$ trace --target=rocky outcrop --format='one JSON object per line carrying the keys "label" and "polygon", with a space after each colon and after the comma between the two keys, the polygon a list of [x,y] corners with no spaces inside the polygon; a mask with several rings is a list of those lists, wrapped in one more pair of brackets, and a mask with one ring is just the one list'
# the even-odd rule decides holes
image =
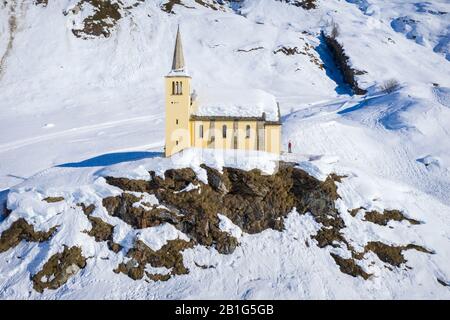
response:
{"label": "rocky outcrop", "polygon": [[[421,222],[414,219],[408,218],[400,211],[395,209],[393,210],[384,210],[382,213],[375,210],[365,212],[364,217],[365,221],[367,221],[384,226],[385,226],[391,221],[397,221],[399,222],[404,221],[408,221],[410,224],[415,225],[421,224]],[[347,211],[355,218],[359,211],[367,209],[363,207],[359,207],[361,208],[357,208]]]}
{"label": "rocky outcrop", "polygon": [[153,208],[150,210],[140,206],[136,207],[132,205],[141,199],[129,193],[123,193],[122,195],[115,197],[110,197],[103,199],[103,205],[112,216],[118,217],[135,228],[140,229],[156,226],[166,222],[173,224],[178,223],[178,219],[175,214],[167,210],[159,208]]}
{"label": "rocky outcrop", "polygon": [[[258,170],[245,171],[233,168],[224,168],[222,173],[213,168],[201,165],[207,171],[208,184],[199,181],[194,171],[188,168],[167,170],[162,178],[152,172],[150,181],[139,181],[122,178],[106,177],[107,182],[123,190],[122,195],[103,199],[103,205],[110,214],[120,218],[136,228],[150,227],[165,222],[173,225],[192,239],[192,243],[213,247],[223,254],[231,254],[239,243],[237,239],[219,228],[218,213],[224,214],[236,225],[246,232],[252,234],[261,232],[266,229],[283,230],[285,217],[295,207],[300,214],[310,212],[324,227],[322,232],[338,232],[344,225],[333,202],[339,197],[335,182],[342,178],[336,175],[331,175],[324,181],[317,180],[292,164],[281,163],[278,172],[272,175],[264,175]],[[128,192],[145,192],[154,195],[167,210],[147,209],[134,205],[140,198]],[[134,278],[143,276],[142,264],[127,262],[118,269]],[[332,243],[336,237],[319,234],[317,238],[320,246],[325,246]],[[136,255],[135,250],[149,252],[142,243],[138,243],[138,247],[128,254],[131,258]],[[172,255],[177,251],[169,250],[167,254]],[[190,185],[198,186],[188,190]],[[345,240],[342,236],[337,240]],[[141,266],[136,271],[137,265]]]}
{"label": "rocky outcrop", "polygon": [[37,291],[41,293],[46,289],[57,289],[67,282],[69,278],[77,273],[78,271],[86,266],[86,258],[83,258],[80,247],[73,247],[69,248],[65,246],[63,252],[54,254],[44,265],[42,269],[32,277],[33,284],[33,288]]}
{"label": "rocky outcrop", "polygon": [[[181,6],[190,9],[195,9],[195,7],[185,4],[185,1],[181,0],[166,0],[165,2],[161,4],[161,10],[171,14],[175,14],[174,7],[177,6]],[[224,9],[221,3],[224,1],[208,0],[194,0],[196,4],[197,4],[209,9],[216,10],[214,11],[220,10],[224,11]]]}
{"label": "rocky outcrop", "polygon": [[388,224],[389,221],[408,221],[410,224],[415,225],[420,224],[420,222],[416,220],[409,218],[405,217],[399,210],[384,210],[383,213],[373,210],[375,211],[366,212],[364,218],[365,216],[365,220],[384,226]]}
{"label": "rocky outcrop", "polygon": [[179,275],[186,274],[190,271],[184,266],[183,260],[182,251],[193,246],[194,242],[189,242],[177,239],[168,241],[162,248],[156,251],[153,250],[147,246],[141,241],[137,240],[135,243],[133,248],[128,251],[127,256],[129,260],[119,265],[115,272],[119,273],[120,272],[126,274],[131,278],[135,280],[144,278],[146,265],[149,264],[153,267],[165,268],[170,270],[170,274],[151,274],[147,272],[147,276],[152,280],[157,281],[164,281],[169,279],[171,275]]}
{"label": "rocky outcrop", "polygon": [[[351,258],[344,258],[333,253],[329,253],[343,273],[368,279],[371,275],[358,264],[368,251],[373,252],[382,261],[395,267],[399,267],[406,262],[401,252],[412,249],[427,253],[432,253],[421,246],[410,244],[402,246],[392,246],[377,242],[369,242],[362,252],[357,251],[348,241],[342,231],[345,227],[345,223],[335,206],[335,201],[340,198],[336,187],[345,177],[332,174],[323,181],[318,180],[290,163],[280,163],[279,171],[272,175],[265,175],[257,170],[246,171],[233,168],[223,168],[223,173],[202,164],[207,173],[208,183],[206,184],[198,180],[194,171],[190,168],[166,171],[163,179],[152,172],[150,181],[137,181],[124,178],[106,177],[107,182],[125,191],[121,196],[104,199],[104,205],[110,214],[121,217],[136,228],[142,228],[141,219],[147,219],[147,223],[152,225],[167,222],[173,225],[192,239],[192,243],[215,247],[220,253],[227,254],[232,253],[238,244],[237,239],[219,229],[218,213],[224,214],[244,231],[251,234],[258,233],[270,228],[281,231],[284,227],[284,219],[294,207],[299,214],[310,213],[321,226],[317,233],[311,236],[321,249],[328,246],[342,248],[350,252]],[[126,192],[143,192],[154,194],[159,201],[167,210],[160,211],[146,210],[132,205],[140,199]],[[366,220],[384,225],[391,220],[407,220],[414,224],[415,220],[406,218],[397,210],[387,210],[382,214],[371,212],[366,213]],[[143,259],[138,265],[139,270],[131,269],[125,264],[119,268],[122,272],[139,278],[143,276]],[[168,276],[150,275],[149,279],[165,280]],[[178,254],[176,250],[168,250],[168,256]],[[361,209],[350,210],[353,217]],[[139,244],[137,251],[143,251],[143,244]],[[132,250],[129,257],[133,257],[137,254]],[[136,262],[131,264],[136,268]],[[189,189],[188,186],[197,186]]]}
{"label": "rocky outcrop", "polygon": [[345,273],[354,277],[360,276],[361,277],[365,280],[369,279],[371,275],[363,270],[356,262],[354,259],[346,259],[341,257],[336,254],[330,253],[330,254],[335,261],[336,263],[339,267],[341,272]]}
{"label": "rocky outcrop", "polygon": [[280,52],[288,56],[291,55],[301,54],[298,48],[299,47],[290,47],[282,46],[273,51],[274,54],[280,53]]}
{"label": "rocky outcrop", "polygon": [[[371,252],[388,267],[402,268],[407,262],[403,254],[405,250],[414,250],[429,254],[433,252],[417,244],[390,245],[377,241],[355,246],[347,237],[343,231],[346,225],[334,203],[340,198],[337,185],[346,178],[332,173],[322,182],[297,167],[295,163],[280,162],[277,173],[268,175],[256,170],[246,171],[234,168],[223,168],[222,172],[205,165],[200,166],[206,171],[207,183],[199,179],[191,168],[166,170],[163,177],[150,170],[151,180],[136,180],[106,176],[106,182],[122,190],[120,195],[103,199],[102,205],[109,214],[122,220],[136,229],[143,229],[169,223],[187,236],[190,240],[176,239],[167,241],[159,250],[153,250],[136,237],[132,248],[125,253],[126,257],[114,271],[125,274],[136,280],[144,278],[148,281],[168,281],[172,276],[187,274],[190,270],[184,265],[183,251],[198,245],[215,248],[220,254],[231,254],[239,245],[238,239],[228,232],[221,229],[221,220],[217,214],[224,215],[246,233],[255,234],[268,229],[283,231],[285,217],[295,208],[299,214],[309,213],[319,225],[318,231],[310,236],[319,248],[333,247],[346,251],[346,257],[333,250],[328,251],[341,272],[364,279],[370,278],[371,274],[363,268],[361,262],[371,256],[366,254]],[[65,283],[69,277],[85,266],[86,260],[81,254],[81,249],[76,247],[69,248],[65,247],[64,251],[51,257],[40,271],[32,278],[35,289],[40,292],[46,289],[56,289]],[[0,235],[0,253],[14,247],[22,240],[40,242],[49,240],[55,231],[55,227],[46,232],[37,231],[23,219],[19,219]],[[97,208],[93,204],[87,205],[80,203],[81,210],[88,218],[92,227],[84,232],[99,242],[105,242],[110,250],[116,253],[124,249],[113,241],[114,226],[94,215]],[[382,213],[374,211],[365,212],[365,220],[385,226],[390,220],[401,221],[406,220],[413,224],[419,222],[405,217],[400,210],[386,210]],[[361,207],[348,212],[355,218],[359,211],[367,209]],[[201,269],[216,268],[212,265],[199,265],[194,261],[195,266]],[[151,271],[150,267],[168,269],[165,271]],[[53,198],[45,200],[51,203],[62,199]]]}
{"label": "rocky outcrop", "polygon": [[11,224],[11,226],[1,234],[0,241],[0,253],[4,252],[18,245],[21,241],[36,242],[43,242],[49,240],[56,231],[57,227],[54,227],[49,230],[45,232],[39,231],[35,231],[32,225],[30,225],[25,219],[21,218]]}
{"label": "rocky outcrop", "polygon": [[[86,17],[83,21],[83,27],[81,28],[72,29],[73,34],[78,38],[87,39],[100,36],[107,37],[111,36],[111,32],[122,17],[121,6],[118,2],[111,0],[82,0],[77,3],[71,13],[77,14],[83,7],[86,3],[94,7],[93,14]],[[64,13],[68,15],[68,12]]]}
{"label": "rocky outcrop", "polygon": [[367,252],[371,251],[377,255],[380,260],[393,266],[399,267],[408,261],[404,258],[403,251],[413,249],[425,253],[431,254],[434,253],[421,246],[413,244],[410,244],[402,246],[398,246],[388,245],[378,241],[368,242],[365,248],[363,253],[357,255],[357,259],[361,259],[363,255]]}
{"label": "rocky outcrop", "polygon": [[48,203],[54,203],[63,201],[65,199],[62,197],[47,197],[42,200]]}
{"label": "rocky outcrop", "polygon": [[[132,205],[140,199],[125,192],[120,196],[104,199],[104,206],[111,215],[120,217],[125,221],[137,228],[142,228],[143,224],[148,226],[166,222],[170,223],[202,245],[213,246],[221,253],[232,253],[237,244],[237,240],[219,229],[219,219],[216,213],[222,213],[243,230],[248,233],[258,233],[269,228],[282,231],[284,224],[284,218],[295,206],[300,213],[311,212],[318,220],[327,226],[331,224],[342,224],[333,202],[338,197],[333,177],[330,177],[324,182],[318,180],[292,165],[282,164],[279,171],[273,175],[264,175],[258,170],[246,171],[233,168],[224,168],[222,173],[203,165],[208,177],[208,184],[199,181],[192,169],[167,170],[163,179],[151,171],[151,181],[138,182],[124,178],[106,178],[107,182],[126,191],[151,193],[155,195],[162,205],[170,210],[147,210]],[[183,191],[190,185],[197,185],[198,189]]]}
{"label": "rocky outcrop", "polygon": [[306,10],[316,9],[317,7],[317,0],[275,0],[278,1],[282,2],[298,7],[300,7]]}
{"label": "rocky outcrop", "polygon": [[106,241],[109,249],[115,253],[119,252],[122,248],[119,244],[113,242],[113,238],[114,226],[107,223],[101,219],[97,217],[93,217],[92,214],[95,209],[95,206],[91,204],[92,205],[87,206],[83,203],[79,205],[88,218],[92,226],[91,230],[85,231],[87,234],[95,239],[95,241],[100,242]]}
{"label": "rocky outcrop", "polygon": [[38,6],[40,5],[41,6],[46,7],[48,4],[48,0],[34,0],[34,2],[33,3]]}

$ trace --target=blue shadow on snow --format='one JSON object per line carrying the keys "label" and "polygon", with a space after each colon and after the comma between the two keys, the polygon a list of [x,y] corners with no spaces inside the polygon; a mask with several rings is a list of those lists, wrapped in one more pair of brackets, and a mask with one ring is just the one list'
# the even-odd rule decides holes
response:
{"label": "blue shadow on snow", "polygon": [[331,52],[326,43],[323,35],[320,35],[320,43],[315,49],[323,63],[325,67],[326,74],[330,79],[336,83],[335,92],[340,95],[346,95],[353,96],[353,92],[350,86],[346,82],[345,84],[344,78],[342,72],[336,64],[333,57]]}
{"label": "blue shadow on snow", "polygon": [[153,152],[137,151],[135,152],[119,152],[100,155],[95,157],[78,162],[68,163],[58,165],[58,167],[68,167],[75,168],[86,167],[90,167],[105,166],[112,165],[124,162],[135,161],[148,158],[152,158],[159,157],[164,154],[160,152]]}

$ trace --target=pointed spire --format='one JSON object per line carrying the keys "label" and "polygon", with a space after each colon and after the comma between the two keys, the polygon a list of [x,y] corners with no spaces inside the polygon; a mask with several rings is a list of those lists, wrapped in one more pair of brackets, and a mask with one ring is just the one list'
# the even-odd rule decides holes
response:
{"label": "pointed spire", "polygon": [[184,69],[185,67],[183,51],[181,37],[180,28],[178,24],[178,27],[176,39],[174,52],[173,56],[172,71],[180,71]]}

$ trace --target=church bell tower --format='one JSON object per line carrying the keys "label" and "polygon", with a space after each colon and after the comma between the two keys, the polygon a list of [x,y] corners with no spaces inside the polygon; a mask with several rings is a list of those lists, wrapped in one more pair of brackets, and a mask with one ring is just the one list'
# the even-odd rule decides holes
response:
{"label": "church bell tower", "polygon": [[180,28],[178,27],[176,38],[171,71],[165,78],[165,111],[166,115],[165,136],[165,156],[167,157],[184,149],[190,147],[190,123],[189,125],[191,102],[191,78],[188,74],[185,65],[181,37]]}

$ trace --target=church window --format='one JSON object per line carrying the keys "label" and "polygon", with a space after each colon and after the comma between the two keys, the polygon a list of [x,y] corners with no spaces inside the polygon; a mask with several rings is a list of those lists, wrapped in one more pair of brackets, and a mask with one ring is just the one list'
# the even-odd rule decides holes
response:
{"label": "church window", "polygon": [[250,136],[251,129],[250,125],[247,125],[246,128],[246,137],[247,139],[251,137]]}
{"label": "church window", "polygon": [[182,95],[182,82],[179,82],[179,90],[178,94],[181,95]]}
{"label": "church window", "polygon": [[202,138],[203,138],[204,135],[203,130],[203,125],[200,125],[199,128],[199,137]]}
{"label": "church window", "polygon": [[176,125],[178,125],[178,119],[176,119]]}
{"label": "church window", "polygon": [[222,135],[224,139],[227,137],[227,126],[225,125],[223,125],[222,130]]}
{"label": "church window", "polygon": [[172,95],[175,95],[176,93],[176,86],[174,80],[172,83]]}

